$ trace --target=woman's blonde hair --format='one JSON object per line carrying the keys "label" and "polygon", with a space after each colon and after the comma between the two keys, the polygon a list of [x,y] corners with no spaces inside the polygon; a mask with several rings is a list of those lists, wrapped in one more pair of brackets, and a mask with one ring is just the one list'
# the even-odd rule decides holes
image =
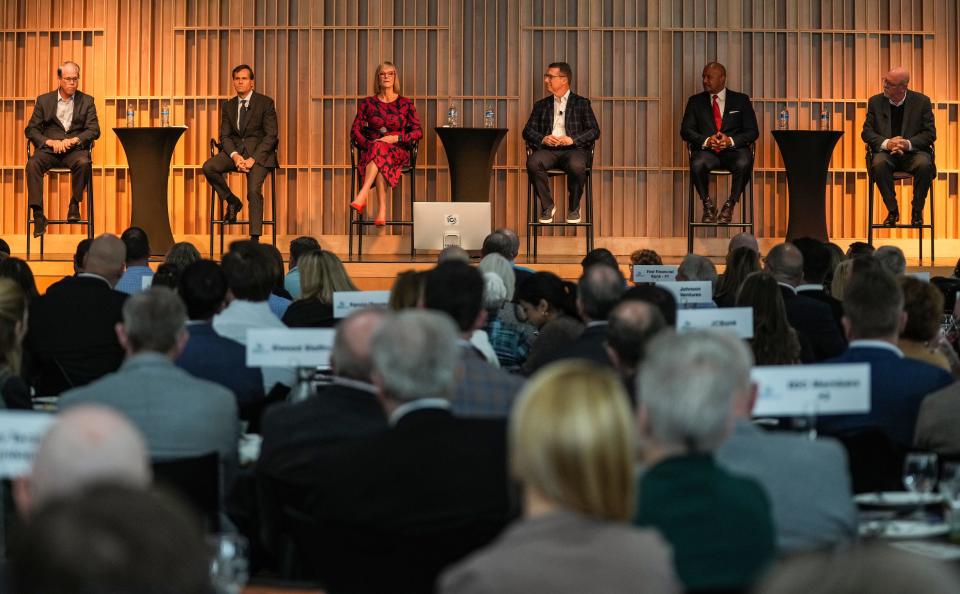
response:
{"label": "woman's blonde hair", "polygon": [[298,268],[300,272],[302,299],[318,299],[325,304],[332,304],[333,293],[337,291],[354,291],[358,290],[348,275],[340,259],[333,252],[316,250],[303,255],[298,262]]}
{"label": "woman's blonde hair", "polygon": [[373,95],[379,96],[382,90],[379,77],[383,70],[388,67],[392,67],[395,71],[393,90],[399,95],[401,92],[399,70],[393,62],[389,61],[385,61],[380,64],[377,67],[374,74],[373,89]]}
{"label": "woman's blonde hair", "polygon": [[605,520],[628,521],[633,517],[635,490],[634,466],[635,428],[628,404],[628,397],[620,380],[613,372],[597,368],[586,362],[573,361],[554,364],[533,376],[522,391],[512,412],[509,433],[510,468],[513,477],[549,500],[564,507]]}
{"label": "woman's blonde hair", "polygon": [[18,322],[25,323],[25,315],[27,307],[27,300],[23,291],[17,283],[8,278],[0,278],[0,364],[7,367],[11,372],[18,375],[21,368],[22,351],[21,342],[26,329],[22,324],[18,327]]}
{"label": "woman's blonde hair", "polygon": [[848,283],[852,270],[854,259],[848,259],[840,262],[835,269],[830,288],[830,294],[838,300],[842,301],[844,296],[844,292]]}

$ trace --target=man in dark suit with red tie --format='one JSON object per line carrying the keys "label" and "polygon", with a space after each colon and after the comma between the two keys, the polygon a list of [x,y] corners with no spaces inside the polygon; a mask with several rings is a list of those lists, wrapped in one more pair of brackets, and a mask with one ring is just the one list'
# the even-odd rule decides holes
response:
{"label": "man in dark suit with red tie", "polygon": [[[690,169],[692,181],[703,203],[702,223],[731,223],[733,209],[752,173],[753,157],[750,146],[759,136],[756,116],[749,98],[746,94],[736,92],[725,88],[726,70],[722,64],[711,62],[704,67],[702,77],[704,92],[691,96],[687,103],[681,124],[680,135],[690,146]],[[715,200],[709,196],[709,171],[714,169],[728,169],[732,175],[730,194],[718,215]]]}
{"label": "man in dark suit with red tie", "polygon": [[89,147],[101,135],[93,97],[77,90],[80,73],[79,65],[68,60],[57,69],[58,89],[39,96],[35,103],[33,114],[25,130],[25,135],[36,148],[26,165],[28,200],[35,221],[34,236],[38,237],[46,231],[47,219],[43,213],[42,199],[44,174],[50,169],[64,167],[70,169],[72,190],[67,219],[73,221],[81,218],[79,205],[89,178],[93,173]]}
{"label": "man in dark suit with red tie", "polygon": [[247,198],[250,208],[249,219],[251,239],[258,240],[262,232],[263,208],[262,185],[270,169],[278,167],[276,151],[278,142],[278,129],[276,109],[272,99],[262,94],[254,92],[254,72],[250,66],[243,64],[234,68],[232,72],[233,84],[238,96],[222,103],[221,110],[220,140],[221,151],[203,164],[203,172],[209,184],[213,187],[220,199],[228,202],[224,217],[227,222],[235,222],[242,207],[242,201],[231,192],[223,175],[228,172],[237,171],[247,174]]}
{"label": "man in dark suit with red tie", "polygon": [[553,168],[562,169],[566,172],[569,198],[566,223],[579,223],[581,219],[579,205],[586,179],[586,170],[591,166],[593,145],[600,135],[599,126],[588,99],[571,92],[572,68],[565,62],[550,63],[544,77],[545,86],[550,95],[536,102],[523,131],[523,137],[531,154],[527,157],[527,172],[535,188],[540,204],[538,219],[540,223],[552,223],[556,208],[552,196],[547,171]]}

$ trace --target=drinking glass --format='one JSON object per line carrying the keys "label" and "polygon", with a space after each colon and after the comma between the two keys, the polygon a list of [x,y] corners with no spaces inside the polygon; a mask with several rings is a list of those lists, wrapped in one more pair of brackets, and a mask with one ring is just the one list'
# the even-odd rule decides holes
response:
{"label": "drinking glass", "polygon": [[937,479],[937,455],[932,453],[911,453],[906,456],[903,474],[903,482],[907,489],[913,493],[923,495],[933,492]]}
{"label": "drinking glass", "polygon": [[249,577],[248,562],[248,544],[246,538],[238,534],[231,534],[226,533],[208,536],[207,540],[210,556],[210,578],[216,594],[240,594]]}

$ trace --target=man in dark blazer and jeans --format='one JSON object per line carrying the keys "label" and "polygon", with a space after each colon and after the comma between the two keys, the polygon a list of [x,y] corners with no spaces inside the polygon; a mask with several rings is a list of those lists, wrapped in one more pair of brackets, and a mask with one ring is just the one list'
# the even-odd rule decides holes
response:
{"label": "man in dark blazer and jeans", "polygon": [[258,240],[262,232],[263,208],[262,185],[270,169],[278,167],[276,151],[278,143],[278,129],[276,109],[272,99],[262,94],[254,92],[254,72],[250,66],[243,64],[233,68],[232,77],[237,96],[223,103],[221,107],[220,141],[222,150],[203,164],[203,173],[221,200],[228,202],[224,217],[227,222],[235,222],[243,203],[230,190],[224,177],[227,172],[237,171],[247,174],[247,197],[250,208],[249,218],[251,239]]}
{"label": "man in dark blazer and jeans", "polygon": [[556,208],[552,197],[547,169],[557,168],[566,171],[569,198],[566,223],[579,223],[581,219],[579,205],[586,179],[586,170],[591,166],[593,145],[600,135],[599,126],[588,99],[573,93],[570,89],[572,77],[571,67],[565,62],[550,63],[544,76],[545,88],[552,94],[536,102],[523,131],[523,137],[530,152],[527,159],[527,172],[536,190],[540,206],[538,219],[540,223],[552,223]]}
{"label": "man in dark blazer and jeans", "polygon": [[[734,207],[749,180],[752,171],[753,157],[750,146],[759,136],[756,116],[748,96],[725,88],[726,70],[722,64],[712,62],[703,67],[702,78],[704,92],[693,95],[688,100],[681,124],[680,132],[682,139],[690,145],[690,170],[692,181],[703,203],[702,222],[726,224],[731,222]],[[709,171],[723,168],[732,172],[730,195],[722,207],[718,216],[715,201],[709,195]]]}
{"label": "man in dark blazer and jeans", "polygon": [[89,150],[94,140],[101,135],[93,97],[77,90],[79,82],[80,70],[76,63],[67,60],[57,69],[58,89],[39,96],[36,100],[33,113],[25,131],[26,136],[36,148],[26,165],[26,174],[29,206],[33,211],[35,223],[33,236],[38,237],[44,233],[47,225],[47,219],[43,214],[42,196],[44,174],[52,168],[65,167],[71,170],[71,197],[67,219],[73,221],[81,218],[79,205],[89,178],[92,174],[92,164]]}

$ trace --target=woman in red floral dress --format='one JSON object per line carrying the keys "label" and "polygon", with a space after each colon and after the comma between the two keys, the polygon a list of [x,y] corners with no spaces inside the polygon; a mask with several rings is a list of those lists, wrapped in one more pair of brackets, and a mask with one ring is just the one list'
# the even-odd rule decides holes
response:
{"label": "woman in red floral dress", "polygon": [[414,105],[411,100],[401,96],[396,66],[388,61],[379,65],[375,72],[374,95],[360,100],[351,131],[351,138],[360,148],[359,172],[364,183],[349,206],[362,213],[375,183],[378,199],[378,208],[374,223],[380,227],[386,223],[387,184],[394,188],[401,176],[401,170],[409,161],[411,145],[422,137],[421,125]]}

